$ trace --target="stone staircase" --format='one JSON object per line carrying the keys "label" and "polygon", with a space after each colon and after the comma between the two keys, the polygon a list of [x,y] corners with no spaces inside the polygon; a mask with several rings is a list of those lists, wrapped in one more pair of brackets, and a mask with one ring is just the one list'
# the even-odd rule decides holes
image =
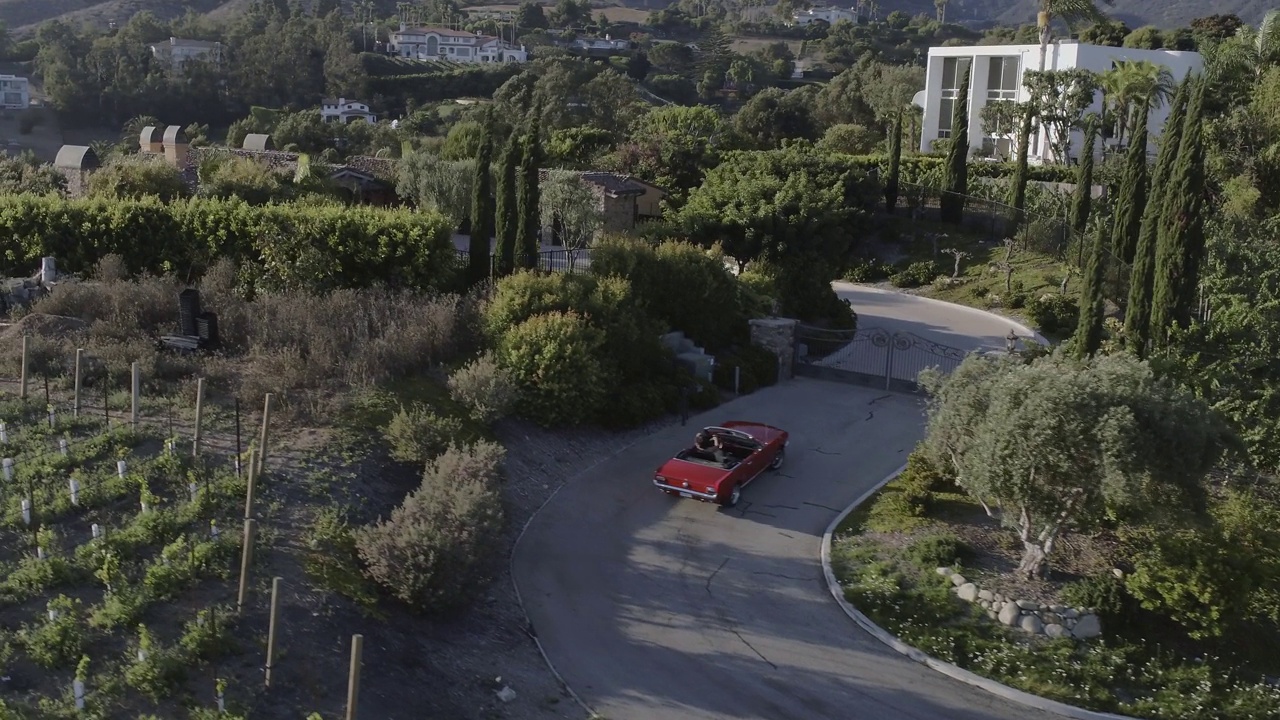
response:
{"label": "stone staircase", "polygon": [[698,346],[681,331],[672,331],[661,336],[660,341],[675,354],[677,361],[690,370],[695,377],[711,381],[714,357],[707,354],[704,349]]}

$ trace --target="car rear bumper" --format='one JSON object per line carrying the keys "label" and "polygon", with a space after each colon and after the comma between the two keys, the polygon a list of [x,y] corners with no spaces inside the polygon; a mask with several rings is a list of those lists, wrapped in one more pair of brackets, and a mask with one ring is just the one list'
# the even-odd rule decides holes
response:
{"label": "car rear bumper", "polygon": [[718,496],[714,493],[700,492],[693,489],[670,485],[653,480],[654,486],[665,492],[679,495],[683,497],[700,500],[708,502],[718,502]]}

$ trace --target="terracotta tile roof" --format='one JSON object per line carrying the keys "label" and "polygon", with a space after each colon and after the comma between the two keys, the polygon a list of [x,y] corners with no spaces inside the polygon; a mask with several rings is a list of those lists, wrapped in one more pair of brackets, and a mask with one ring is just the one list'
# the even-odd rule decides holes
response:
{"label": "terracotta tile roof", "polygon": [[[604,171],[572,171],[579,175],[583,181],[596,187],[613,197],[617,197],[629,195],[640,195],[646,192],[645,188],[637,182],[633,181],[629,175]],[[539,169],[539,180],[545,180],[549,175],[550,169]]]}

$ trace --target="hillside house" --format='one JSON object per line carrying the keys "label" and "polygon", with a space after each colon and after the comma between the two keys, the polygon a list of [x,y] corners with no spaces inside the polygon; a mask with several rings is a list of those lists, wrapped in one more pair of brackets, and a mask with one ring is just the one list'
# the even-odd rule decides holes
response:
{"label": "hillside house", "polygon": [[[958,90],[966,69],[970,69],[970,82],[967,94],[970,149],[977,156],[1008,158],[1016,153],[1013,128],[988,135],[983,126],[982,109],[989,103],[1007,101],[1027,101],[1030,96],[1022,81],[1025,71],[1039,69],[1040,45],[934,47],[929,49],[925,89],[916,94],[915,104],[923,108],[920,145],[927,153],[936,139],[952,137],[952,116]],[[1197,52],[1135,49],[1092,45],[1070,40],[1059,40],[1049,46],[1045,67],[1049,70],[1084,69],[1099,73],[1112,69],[1120,61],[1150,61],[1168,68],[1177,82],[1203,67],[1203,59]],[[1070,158],[1054,158],[1046,129],[1037,126],[1030,136],[1029,158],[1032,163],[1067,162],[1076,159],[1084,137],[1080,130],[1072,132]],[[1149,152],[1155,152],[1157,139],[1171,110],[1167,103],[1151,110],[1148,121]],[[1100,91],[1086,113],[1102,113],[1102,95]]]}
{"label": "hillside house", "polygon": [[402,22],[399,29],[390,33],[389,50],[391,54],[404,58],[429,61],[446,61],[463,63],[528,62],[528,53],[523,45],[518,46],[496,37],[480,35],[470,32],[443,27],[409,27]]}
{"label": "hillside house", "polygon": [[29,79],[12,75],[0,75],[0,107],[6,110],[15,109],[24,110],[28,108],[30,103]]}
{"label": "hillside house", "polygon": [[214,41],[193,40],[170,37],[167,42],[156,43],[149,46],[153,56],[160,62],[167,64],[174,70],[180,70],[188,63],[194,60],[204,61],[216,65],[220,65],[224,58],[222,43]]}
{"label": "hillside house", "polygon": [[362,119],[371,124],[377,121],[376,115],[370,111],[370,107],[365,103],[344,98],[323,98],[321,108],[321,118],[325,123],[336,122],[345,124],[357,119]]}
{"label": "hillside house", "polygon": [[795,26],[805,26],[817,22],[824,22],[832,26],[841,20],[857,23],[857,12],[853,9],[834,7],[818,7],[794,13],[788,25]]}
{"label": "hillside house", "polygon": [[[622,233],[631,232],[640,222],[660,218],[661,208],[660,203],[667,193],[663,189],[625,174],[600,171],[580,171],[576,172],[599,198],[599,207],[604,217],[603,232]],[[562,244],[556,234],[554,228],[548,227],[542,229],[544,244],[557,247]],[[541,169],[540,178],[544,181],[548,176],[549,170]]]}

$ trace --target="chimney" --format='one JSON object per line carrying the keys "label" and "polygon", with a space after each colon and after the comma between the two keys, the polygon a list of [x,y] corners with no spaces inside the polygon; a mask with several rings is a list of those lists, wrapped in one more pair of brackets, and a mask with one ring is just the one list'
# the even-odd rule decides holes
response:
{"label": "chimney", "polygon": [[339,109],[341,109],[343,105],[347,104],[346,103],[346,99],[342,97],[339,97],[337,103]]}
{"label": "chimney", "polygon": [[163,150],[166,160],[176,168],[186,168],[189,145],[185,134],[180,126],[172,125],[164,129],[163,140]]}
{"label": "chimney", "polygon": [[139,150],[141,154],[146,154],[159,155],[163,154],[163,140],[164,128],[153,126],[147,126],[142,129],[139,139]]}
{"label": "chimney", "polygon": [[407,30],[407,24],[402,20],[399,25],[399,31],[403,33]]}

